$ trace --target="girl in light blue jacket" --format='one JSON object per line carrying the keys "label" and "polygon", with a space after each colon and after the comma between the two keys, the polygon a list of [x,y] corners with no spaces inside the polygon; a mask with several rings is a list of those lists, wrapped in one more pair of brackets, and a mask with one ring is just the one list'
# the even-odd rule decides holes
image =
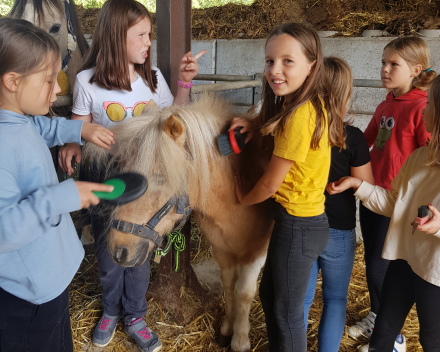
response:
{"label": "girl in light blue jacket", "polygon": [[68,213],[100,202],[92,191],[112,191],[112,186],[69,180],[59,183],[48,147],[71,142],[82,144],[85,139],[108,149],[114,141],[111,132],[96,124],[45,117],[60,90],[56,77],[61,68],[61,62],[58,45],[50,35],[27,21],[1,17],[0,22],[0,251],[0,351],[27,351],[44,352],[73,351],[70,323],[67,288],[82,260],[84,252]]}

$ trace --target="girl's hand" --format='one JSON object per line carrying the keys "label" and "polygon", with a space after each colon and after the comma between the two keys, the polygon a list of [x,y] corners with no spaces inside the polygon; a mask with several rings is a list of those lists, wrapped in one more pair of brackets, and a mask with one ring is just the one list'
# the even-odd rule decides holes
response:
{"label": "girl's hand", "polygon": [[237,198],[239,203],[243,205],[242,201],[245,195],[246,195],[243,191],[244,186],[242,177],[241,176],[239,173],[240,172],[237,172],[234,179],[235,179],[235,189]]}
{"label": "girl's hand", "polygon": [[180,80],[185,83],[190,83],[197,74],[198,74],[199,70],[197,62],[198,58],[199,58],[207,52],[205,49],[197,54],[193,57],[191,57],[191,52],[186,53],[183,57],[180,64],[179,79]]}
{"label": "girl's hand", "polygon": [[438,209],[430,204],[429,203],[428,207],[430,211],[431,211],[433,215],[431,219],[429,219],[425,224],[417,226],[416,230],[424,232],[428,234],[433,234],[437,233],[440,229],[440,212],[437,210]]}
{"label": "girl's hand", "polygon": [[113,191],[114,187],[110,185],[106,185],[97,183],[77,181],[75,183],[77,187],[79,193],[81,204],[81,209],[87,208],[91,205],[97,205],[100,200],[92,191],[96,191],[109,192]]}
{"label": "girl's hand", "polygon": [[327,192],[331,195],[335,194],[340,193],[350,188],[353,188],[356,192],[362,183],[362,181],[354,177],[342,177],[342,178],[334,182],[327,184],[326,188]]}
{"label": "girl's hand", "polygon": [[74,170],[71,165],[72,159],[74,155],[75,157],[75,161],[78,163],[82,162],[81,161],[81,150],[80,146],[74,143],[68,143],[63,147],[59,150],[58,161],[59,165],[65,173],[66,171],[69,176],[74,172]]}
{"label": "girl's hand", "polygon": [[81,133],[81,137],[85,140],[93,143],[101,147],[106,149],[110,149],[110,145],[115,143],[112,132],[106,128],[95,123],[84,122]]}
{"label": "girl's hand", "polygon": [[236,117],[232,120],[231,125],[228,131],[233,130],[239,127],[242,127],[240,131],[240,135],[247,132],[248,134],[246,138],[245,143],[246,143],[252,139],[253,135],[253,125],[252,120],[241,118]]}

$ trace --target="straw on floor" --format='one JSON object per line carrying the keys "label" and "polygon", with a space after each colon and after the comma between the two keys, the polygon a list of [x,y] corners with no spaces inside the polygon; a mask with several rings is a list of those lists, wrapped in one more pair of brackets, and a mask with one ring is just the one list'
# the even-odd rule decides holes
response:
{"label": "straw on floor", "polygon": [[[222,296],[216,296],[205,305],[188,290],[183,287],[181,292],[185,305],[185,317],[189,317],[189,322],[185,325],[177,325],[166,309],[161,303],[153,300],[149,300],[149,309],[146,318],[148,325],[161,337],[164,352],[175,351],[175,352],[192,351],[227,352],[215,343],[215,332],[221,320],[224,309],[224,302]],[[138,350],[133,344],[131,338],[126,335],[123,329],[122,322],[118,324],[114,340],[104,349],[96,349],[91,346],[91,340],[94,328],[102,314],[101,299],[101,290],[97,276],[97,264],[94,255],[88,255],[84,260],[70,287],[70,312],[75,351],[96,352],[100,351],[115,352],[133,352]],[[365,270],[363,257],[364,249],[362,243],[358,243],[354,268],[349,290],[347,313],[347,324],[351,326],[369,313],[369,297],[365,277]],[[251,326],[250,336],[252,347],[252,351],[259,352],[267,351],[267,338],[263,311],[257,294],[252,304],[250,316]],[[322,309],[322,298],[320,281],[318,283],[315,301],[310,310],[308,332],[308,351],[317,351],[317,330]],[[421,351],[421,347],[418,342],[418,335],[419,327],[416,313],[414,307],[407,319],[403,332],[407,340],[407,352]],[[211,257],[209,245],[205,239],[199,235],[197,228],[193,228],[192,257],[195,263]],[[354,341],[345,331],[340,348],[340,352],[355,352],[365,341]]]}

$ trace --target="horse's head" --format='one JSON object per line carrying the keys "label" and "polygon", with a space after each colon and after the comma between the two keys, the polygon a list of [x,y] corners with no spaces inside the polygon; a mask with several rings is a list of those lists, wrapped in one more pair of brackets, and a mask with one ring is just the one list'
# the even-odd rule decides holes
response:
{"label": "horse's head", "polygon": [[[72,54],[78,48],[80,52],[78,60],[85,54],[88,49],[88,44],[81,32],[79,20],[73,0],[15,0],[13,8],[11,12],[11,17],[20,18],[24,19],[30,22],[48,32],[57,42],[60,48],[60,53],[64,70],[69,62]],[[73,87],[72,75],[68,72],[71,87]],[[75,77],[78,67],[75,67],[73,77]],[[78,66],[76,62],[74,66]],[[67,90],[64,94],[68,94]]]}
{"label": "horse's head", "polygon": [[[120,206],[115,209],[112,225],[107,238],[109,252],[115,262],[123,266],[137,266],[143,264],[156,245],[161,245],[164,234],[173,230],[181,228],[190,214],[189,199],[186,193],[186,186],[176,188],[171,186],[168,176],[163,173],[161,165],[156,164],[147,175],[148,187],[146,193],[134,202]],[[179,147],[177,151],[181,158],[186,158],[185,141],[185,133],[181,121],[172,114],[162,124],[163,133]],[[182,176],[187,173],[184,166],[180,164]],[[178,183],[185,182],[185,176]],[[179,163],[174,167],[179,168]],[[154,162],[149,165],[154,166]]]}
{"label": "horse's head", "polygon": [[[142,174],[147,178],[148,188],[144,195],[129,204],[116,207],[113,216],[112,225],[108,237],[108,249],[115,262],[124,266],[137,266],[142,264],[163,235],[180,226],[189,209],[187,194],[191,196],[192,203],[200,198],[200,192],[195,190],[206,189],[209,183],[210,173],[209,161],[216,157],[212,152],[215,147],[215,138],[224,124],[229,112],[227,102],[209,98],[185,107],[174,106],[159,110],[151,100],[141,115],[123,122],[112,129],[116,142],[109,152],[93,145],[86,145],[86,153],[96,162],[102,162],[100,168],[116,163],[120,166],[118,172],[134,171]],[[224,115],[215,115],[211,111],[222,111]],[[154,237],[159,237],[155,244]],[[224,116],[223,121],[218,116]]]}
{"label": "horse's head", "polygon": [[114,210],[107,242],[109,252],[116,263],[125,266],[137,266],[142,264],[163,236],[180,226],[183,218],[187,215],[189,206],[188,195],[192,204],[202,204],[210,195],[205,191],[209,190],[211,163],[227,163],[216,149],[215,138],[230,119],[229,106],[225,101],[209,96],[203,96],[194,103],[183,107],[173,106],[161,110],[150,100],[139,117],[128,119],[112,128],[116,142],[109,151],[91,144],[85,147],[85,157],[89,156],[100,169],[107,167],[108,172],[115,163],[119,165],[117,172],[137,172],[147,177],[148,187],[144,195],[129,204],[119,206]]}

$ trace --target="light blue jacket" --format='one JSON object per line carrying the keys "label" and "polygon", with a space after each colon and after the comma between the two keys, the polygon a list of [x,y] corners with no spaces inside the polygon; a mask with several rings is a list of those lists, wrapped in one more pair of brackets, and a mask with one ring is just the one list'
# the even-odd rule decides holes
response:
{"label": "light blue jacket", "polygon": [[67,288],[78,268],[84,255],[84,251],[78,237],[69,213],[80,209],[80,200],[77,188],[72,179],[59,183],[48,147],[71,142],[82,144],[81,135],[83,121],[70,121],[63,118],[47,118],[42,116],[31,117],[0,109],[0,288],[20,298],[35,304],[41,304],[56,298]]}

